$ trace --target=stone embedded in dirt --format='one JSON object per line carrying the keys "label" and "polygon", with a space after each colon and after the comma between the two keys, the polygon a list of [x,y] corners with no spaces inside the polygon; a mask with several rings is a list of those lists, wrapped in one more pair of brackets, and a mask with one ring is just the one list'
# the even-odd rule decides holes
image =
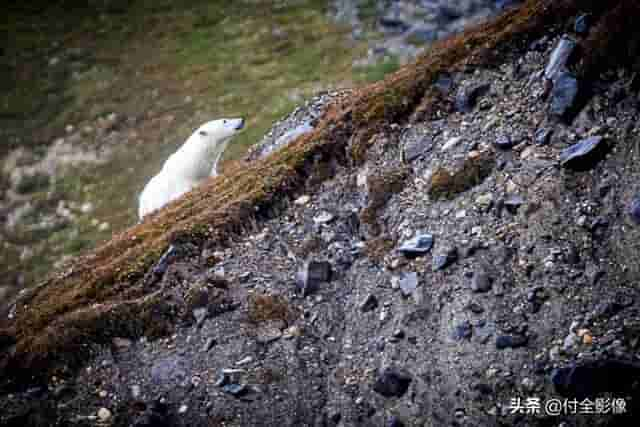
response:
{"label": "stone embedded in dirt", "polygon": [[411,296],[416,290],[418,285],[418,278],[417,273],[413,272],[409,272],[411,273],[406,273],[402,275],[399,281],[399,285],[402,295],[405,297]]}
{"label": "stone embedded in dirt", "polygon": [[561,152],[559,160],[561,165],[566,168],[574,170],[587,170],[593,167],[600,160],[604,157],[607,148],[603,137],[598,136],[594,136],[583,140],[569,147]]}
{"label": "stone embedded in dirt", "polygon": [[375,295],[371,294],[368,294],[366,298],[364,299],[360,305],[360,311],[364,312],[368,312],[373,310],[378,307],[378,301]]}
{"label": "stone embedded in dirt", "polygon": [[628,212],[631,218],[635,223],[640,225],[640,196],[637,196],[630,202]]}
{"label": "stone embedded in dirt", "polygon": [[577,17],[574,24],[574,31],[578,34],[585,34],[588,32],[590,23],[589,20],[589,15],[585,14],[584,14]]}
{"label": "stone embedded in dirt", "polygon": [[475,272],[472,279],[471,286],[472,290],[479,293],[483,292],[487,292],[491,289],[492,279],[487,273],[483,271]]}
{"label": "stone embedded in dirt", "polygon": [[217,343],[216,339],[212,337],[208,337],[206,341],[202,348],[203,353],[204,352],[207,352],[213,348]]}
{"label": "stone embedded in dirt", "polygon": [[420,255],[424,254],[428,252],[432,249],[434,241],[433,235],[429,234],[419,234],[413,238],[404,242],[398,249],[398,251],[406,255]]}
{"label": "stone embedded in dirt", "polygon": [[462,141],[462,137],[452,137],[447,140],[441,147],[441,151],[447,151],[453,148],[457,145]]}
{"label": "stone embedded in dirt", "polygon": [[412,139],[408,140],[405,145],[403,152],[404,158],[404,162],[408,163],[413,161],[421,157],[431,148],[432,144],[432,139],[424,137],[426,138]]}
{"label": "stone embedded in dirt", "polygon": [[314,223],[319,225],[326,224],[332,221],[335,217],[336,216],[328,212],[321,212],[321,213],[313,218]]}
{"label": "stone embedded in dirt", "polygon": [[228,383],[229,379],[228,375],[223,372],[221,372],[218,376],[214,384],[214,385],[218,387],[222,387],[226,385]]}
{"label": "stone embedded in dirt", "polygon": [[153,274],[158,275],[162,275],[166,271],[168,267],[175,258],[178,251],[174,245],[170,245],[169,247],[161,257],[155,265],[152,270]]}
{"label": "stone embedded in dirt", "polygon": [[454,263],[458,260],[458,251],[457,247],[450,247],[445,249],[439,254],[434,256],[433,261],[433,267],[434,271],[439,271],[444,269]]}
{"label": "stone embedded in dirt", "polygon": [[125,350],[132,346],[132,341],[129,339],[124,338],[120,337],[115,337],[112,339],[112,343],[115,348],[119,350]]}
{"label": "stone embedded in dirt", "polygon": [[553,88],[551,92],[551,100],[550,113],[557,117],[563,117],[572,110],[578,94],[579,86],[577,79],[568,72],[561,72],[554,81]]}
{"label": "stone embedded in dirt", "polygon": [[541,128],[537,129],[534,136],[534,140],[535,144],[540,145],[546,145],[549,143],[551,136],[553,132],[551,129],[547,128]]}
{"label": "stone embedded in dirt", "polygon": [[560,74],[566,70],[568,60],[570,57],[576,46],[576,42],[567,36],[563,36],[560,40],[555,48],[554,48],[544,72],[544,77],[549,80],[553,81],[555,83]]}
{"label": "stone embedded in dirt", "polygon": [[110,410],[106,408],[103,407],[99,409],[97,415],[100,421],[105,422],[109,420],[112,416],[112,414]]}
{"label": "stone embedded in dirt", "polygon": [[395,416],[391,416],[388,420],[386,426],[387,427],[404,427],[404,425],[400,420],[400,419]]}
{"label": "stone embedded in dirt", "polygon": [[480,314],[484,312],[484,308],[478,303],[474,301],[471,301],[466,307],[467,309],[476,314]]}
{"label": "stone embedded in dirt", "polygon": [[482,96],[489,92],[491,85],[488,83],[480,83],[466,86],[459,89],[456,95],[455,102],[456,110],[463,113],[468,113],[472,111],[478,99]]}
{"label": "stone embedded in dirt", "polygon": [[465,339],[470,339],[472,335],[472,324],[468,321],[463,321],[455,327],[452,335],[454,339],[459,341]]}
{"label": "stone embedded in dirt", "polygon": [[193,316],[196,321],[196,325],[200,327],[204,322],[208,316],[209,314],[209,310],[205,307],[200,307],[193,310],[192,313]]}
{"label": "stone embedded in dirt", "polygon": [[516,348],[524,346],[527,344],[528,340],[527,336],[517,335],[499,335],[496,340],[496,348],[499,349],[512,348]]}
{"label": "stone embedded in dirt", "polygon": [[373,386],[373,390],[385,397],[400,397],[405,394],[412,380],[411,376],[402,370],[390,367],[385,369],[375,382]]}
{"label": "stone embedded in dirt", "polygon": [[245,385],[241,384],[229,384],[222,387],[223,391],[236,397],[240,397],[244,395],[248,392],[248,388]]}
{"label": "stone embedded in dirt", "polygon": [[507,150],[512,148],[515,144],[515,140],[507,135],[499,135],[494,141],[494,145],[498,148],[502,150]]}
{"label": "stone embedded in dirt", "polygon": [[525,202],[524,198],[519,195],[511,195],[506,197],[502,203],[502,204],[506,210],[513,214],[517,214],[518,210]]}
{"label": "stone embedded in dirt", "polygon": [[321,283],[329,282],[331,279],[332,271],[331,264],[326,261],[308,261],[298,273],[296,279],[297,287],[302,296],[307,296],[316,291]]}
{"label": "stone embedded in dirt", "polygon": [[590,398],[607,393],[618,395],[624,395],[637,390],[637,385],[640,380],[640,364],[616,359],[603,359],[574,363],[568,367],[557,369],[552,373],[551,380],[557,393],[562,396],[580,399]]}

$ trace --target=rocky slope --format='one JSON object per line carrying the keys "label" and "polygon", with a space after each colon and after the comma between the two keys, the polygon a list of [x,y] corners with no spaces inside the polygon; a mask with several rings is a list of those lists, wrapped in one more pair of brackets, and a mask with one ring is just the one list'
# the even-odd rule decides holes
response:
{"label": "rocky slope", "polygon": [[[353,91],[329,93],[306,105],[275,127],[244,170],[235,170],[118,238],[27,295],[14,308],[0,336],[0,364],[7,380],[0,398],[0,420],[6,425],[436,426],[449,425],[635,425],[639,397],[640,367],[637,350],[640,337],[638,238],[640,219],[638,148],[640,142],[638,76],[627,65],[594,74],[589,57],[613,46],[588,44],[612,17],[595,5],[587,29],[579,25],[585,18],[573,2],[531,2],[488,26],[435,47],[429,59],[421,59],[380,84]],[[638,13],[636,4],[620,1],[618,13]],[[518,23],[526,34],[504,32],[505,22]],[[500,61],[477,59],[487,45]],[[206,213],[212,202],[231,207],[227,217],[221,209]],[[544,405],[553,399],[562,399],[560,411]],[[418,91],[418,96],[397,96],[406,87]],[[261,191],[288,189],[266,198]],[[298,137],[280,139],[296,129]],[[86,273],[99,260],[98,271]],[[209,234],[196,232],[205,224]]]}

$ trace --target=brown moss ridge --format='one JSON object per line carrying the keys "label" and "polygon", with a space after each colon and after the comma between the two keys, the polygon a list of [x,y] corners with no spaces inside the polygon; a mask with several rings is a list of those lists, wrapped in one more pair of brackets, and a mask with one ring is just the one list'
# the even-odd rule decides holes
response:
{"label": "brown moss ridge", "polygon": [[384,124],[406,121],[420,103],[429,87],[440,74],[451,72],[464,66],[500,62],[501,55],[550,31],[569,24],[569,19],[580,12],[591,13],[596,21],[605,9],[619,3],[632,4],[629,0],[607,2],[576,0],[528,0],[522,7],[507,12],[493,21],[436,44],[414,63],[404,67],[383,81],[355,90],[351,99],[329,107],[314,132],[302,136],[289,146],[243,169],[232,170],[216,178],[139,224],[117,235],[110,241],[76,260],[65,271],[54,274],[17,302],[14,317],[3,324],[0,333],[4,347],[0,352],[0,367],[5,366],[5,379],[28,378],[36,374],[46,375],[60,360],[67,364],[86,357],[86,347],[92,343],[103,343],[115,336],[146,334],[170,322],[171,310],[163,310],[163,291],[154,288],[143,278],[148,269],[155,263],[171,242],[186,240],[196,242],[224,243],[231,235],[241,232],[261,211],[287,198],[291,192],[303,186],[315,159],[328,159],[344,156],[347,143],[354,134],[371,135],[368,129],[380,129]]}

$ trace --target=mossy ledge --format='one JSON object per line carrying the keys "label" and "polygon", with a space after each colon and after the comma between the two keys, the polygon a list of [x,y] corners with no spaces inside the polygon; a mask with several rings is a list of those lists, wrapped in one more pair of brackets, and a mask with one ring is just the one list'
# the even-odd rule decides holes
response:
{"label": "mossy ledge", "polygon": [[[386,124],[405,121],[428,100],[429,87],[438,76],[464,67],[497,64],[502,55],[528,44],[532,40],[553,31],[559,31],[571,24],[571,18],[579,13],[590,13],[596,23],[596,35],[587,39],[583,61],[578,66],[581,75],[591,74],[600,68],[613,65],[599,60],[605,51],[630,45],[620,38],[632,33],[633,18],[622,21],[627,27],[611,33],[600,31],[599,23],[611,22],[619,15],[640,16],[637,0],[604,1],[598,0],[529,0],[519,8],[507,12],[493,21],[436,44],[414,63],[404,67],[380,82],[355,90],[351,99],[329,107],[313,133],[302,136],[291,145],[263,160],[242,168],[230,170],[139,224],[117,235],[110,241],[76,260],[64,271],[54,274],[18,300],[13,318],[4,321],[0,333],[0,365],[7,379],[23,386],[38,378],[44,378],[61,366],[74,367],[88,356],[91,345],[105,343],[115,336],[157,335],[170,328],[175,309],[168,305],[165,290],[152,287],[146,278],[147,272],[171,243],[187,241],[198,244],[206,241],[208,245],[224,244],[230,237],[241,232],[264,212],[306,184],[307,178],[319,164],[318,157],[326,162],[346,159],[348,142],[354,135],[371,135]],[[628,58],[633,55],[620,55],[621,59]]]}

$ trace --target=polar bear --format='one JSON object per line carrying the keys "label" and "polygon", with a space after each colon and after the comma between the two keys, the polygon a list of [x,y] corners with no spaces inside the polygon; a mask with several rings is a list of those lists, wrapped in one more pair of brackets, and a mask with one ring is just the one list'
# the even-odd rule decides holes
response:
{"label": "polar bear", "polygon": [[230,140],[235,135],[244,127],[244,118],[235,118],[233,119],[221,119],[208,122],[199,127],[175,153],[170,156],[163,165],[162,170],[149,181],[144,188],[139,198],[139,207],[138,211],[140,220],[145,216],[179,197],[193,188],[209,176],[216,176],[218,162]]}

